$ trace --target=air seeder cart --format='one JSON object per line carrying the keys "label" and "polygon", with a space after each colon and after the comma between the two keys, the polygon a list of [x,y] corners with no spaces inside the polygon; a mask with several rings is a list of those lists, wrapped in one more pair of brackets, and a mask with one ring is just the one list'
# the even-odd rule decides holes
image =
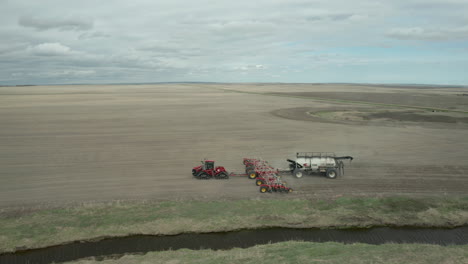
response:
{"label": "air seeder cart", "polygon": [[296,155],[296,160],[287,159],[291,173],[297,178],[302,178],[306,174],[320,173],[326,176],[327,178],[334,179],[339,176],[344,175],[344,164],[343,160],[348,159],[352,162],[353,157],[349,156],[345,156],[337,157],[335,153],[329,152],[297,152]]}

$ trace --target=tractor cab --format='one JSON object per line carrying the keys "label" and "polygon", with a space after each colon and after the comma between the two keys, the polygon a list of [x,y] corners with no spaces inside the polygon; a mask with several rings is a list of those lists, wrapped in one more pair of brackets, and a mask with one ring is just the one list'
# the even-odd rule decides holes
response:
{"label": "tractor cab", "polygon": [[203,170],[213,170],[215,168],[214,165],[214,161],[212,160],[205,160],[203,163]]}

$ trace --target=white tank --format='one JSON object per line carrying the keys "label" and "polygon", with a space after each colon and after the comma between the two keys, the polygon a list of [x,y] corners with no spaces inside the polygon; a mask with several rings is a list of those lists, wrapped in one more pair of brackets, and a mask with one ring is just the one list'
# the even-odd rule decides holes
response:
{"label": "white tank", "polygon": [[317,170],[319,166],[320,167],[332,167],[336,165],[335,163],[335,159],[332,157],[300,157],[296,159],[296,162],[301,165],[305,168],[309,168],[313,170]]}

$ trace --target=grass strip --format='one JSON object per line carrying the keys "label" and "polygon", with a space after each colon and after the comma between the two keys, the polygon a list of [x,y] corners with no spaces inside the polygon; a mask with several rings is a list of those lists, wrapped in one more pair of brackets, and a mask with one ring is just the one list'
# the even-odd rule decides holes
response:
{"label": "grass strip", "polygon": [[130,234],[176,234],[188,232],[206,232],[229,231],[249,228],[274,227],[284,227],[305,228],[309,227],[326,228],[343,228],[383,226],[455,227],[468,224],[468,197],[456,198],[415,198],[397,197],[375,198],[350,198],[342,197],[335,200],[265,200],[183,201],[91,203],[65,208],[43,209],[20,214],[5,210],[0,212],[0,252],[13,251],[17,248],[33,248],[49,246],[77,240],[87,240],[107,236],[124,236]]}
{"label": "grass strip", "polygon": [[389,244],[379,245],[357,244],[345,244],[330,242],[322,243],[300,242],[282,242],[268,245],[261,245],[245,249],[217,250],[191,250],[185,249],[174,251],[152,252],[142,255],[126,255],[119,259],[110,259],[99,261],[91,259],[69,262],[69,264],[91,264],[124,263],[128,264],[147,263],[178,263],[203,264],[234,263],[257,264],[286,263],[305,264],[314,263],[343,264],[341,263],[354,264],[370,263],[374,264],[383,263],[387,264],[406,263],[436,264],[445,263],[468,263],[468,245],[458,246],[446,246],[415,244]]}

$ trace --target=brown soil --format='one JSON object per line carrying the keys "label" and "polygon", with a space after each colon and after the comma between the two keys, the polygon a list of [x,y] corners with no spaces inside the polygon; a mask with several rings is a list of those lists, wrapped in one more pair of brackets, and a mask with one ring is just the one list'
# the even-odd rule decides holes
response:
{"label": "brown soil", "polygon": [[422,107],[456,109],[464,110],[468,111],[468,97],[463,96],[459,96],[456,94],[437,93],[433,91],[430,93],[422,91],[417,93],[410,89],[406,92],[397,91],[389,93],[390,92],[385,92],[384,88],[380,88],[379,92],[338,92],[340,93],[333,92],[298,92],[276,93],[271,93],[273,94],[307,97],[312,97],[343,100],[360,101],[374,103],[408,105]]}
{"label": "brown soil", "polygon": [[335,123],[351,125],[368,125],[389,126],[393,127],[398,126],[402,127],[407,126],[422,126],[428,128],[440,128],[445,129],[449,128],[456,129],[468,129],[468,114],[444,112],[434,112],[419,110],[402,110],[398,108],[394,109],[389,108],[385,109],[370,106],[366,107],[351,105],[345,108],[340,108],[332,106],[326,108],[306,107],[298,107],[282,109],[277,109],[271,112],[272,115],[288,119],[306,121],[328,123]]}
{"label": "brown soil", "polygon": [[437,114],[429,115],[428,113],[424,114],[415,113],[414,111],[406,111],[401,112],[392,111],[394,112],[387,111],[385,112],[372,113],[365,116],[366,118],[371,119],[379,119],[383,118],[384,119],[400,121],[419,122],[425,122],[448,123],[468,123],[468,117],[455,117],[447,115]]}
{"label": "brown soil", "polygon": [[[468,182],[466,163],[468,145],[466,130],[457,128],[454,123],[439,130],[424,126],[372,126],[330,122],[308,115],[306,109],[348,109],[352,106],[294,98],[230,92],[222,89],[247,90],[274,92],[284,89],[284,85],[161,84],[157,85],[0,87],[0,208],[18,205],[101,201],[119,199],[226,199],[283,197],[294,198],[309,196],[326,197],[345,194],[362,195],[433,195],[466,194]],[[288,176],[284,177],[297,192],[290,195],[260,194],[253,182],[244,178],[233,178],[227,181],[199,181],[191,177],[191,168],[204,158],[215,159],[217,164],[225,166],[228,171],[243,172],[242,157],[263,157],[276,167],[287,167],[286,158],[293,158],[296,151],[330,151],[355,157],[355,161],[346,167],[346,175],[336,180],[310,176],[299,181]],[[329,85],[297,85],[298,91],[327,91],[330,96],[339,89]],[[417,98],[425,89],[406,89],[404,97]],[[388,102],[390,97],[382,93],[379,87],[356,87],[352,89],[373,89]],[[439,97],[425,96],[441,107],[447,107]],[[278,108],[280,113],[289,113],[293,120],[272,115]],[[288,85],[288,91],[295,92],[296,86]],[[305,113],[298,118],[297,112]],[[452,91],[459,94],[463,91]]]}

